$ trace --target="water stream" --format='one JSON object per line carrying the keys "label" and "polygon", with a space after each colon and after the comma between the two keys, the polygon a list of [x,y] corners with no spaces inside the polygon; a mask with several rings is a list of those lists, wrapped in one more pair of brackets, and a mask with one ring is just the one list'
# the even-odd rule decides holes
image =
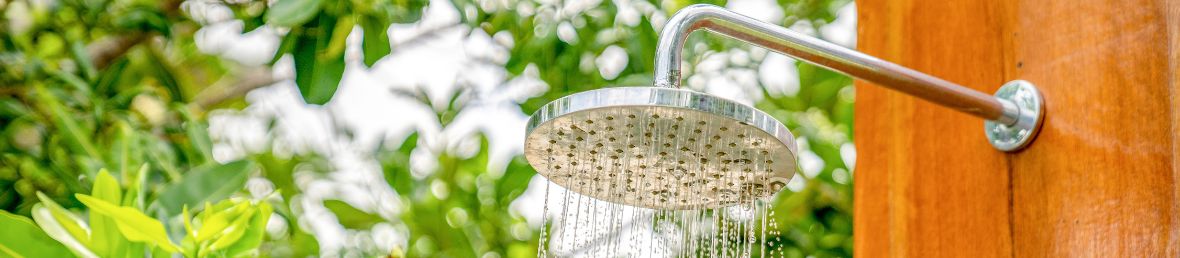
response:
{"label": "water stream", "polygon": [[615,109],[569,115],[568,119],[556,121],[558,129],[547,132],[551,138],[545,176],[558,184],[546,184],[545,216],[538,249],[539,257],[783,257],[782,250],[773,249],[779,230],[767,200],[782,186],[765,183],[772,175],[774,156],[770,155],[773,146],[760,130],[734,122],[717,121],[701,113],[649,107],[632,109]]}

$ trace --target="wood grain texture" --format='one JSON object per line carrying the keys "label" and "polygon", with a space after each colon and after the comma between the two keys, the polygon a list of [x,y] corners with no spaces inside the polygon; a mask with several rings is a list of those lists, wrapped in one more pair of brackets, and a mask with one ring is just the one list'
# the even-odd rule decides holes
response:
{"label": "wood grain texture", "polygon": [[1041,134],[1031,148],[1012,154],[994,151],[983,137],[980,120],[863,82],[857,82],[855,137],[859,151],[855,181],[855,251],[858,256],[1072,257],[1076,256],[1135,257],[1180,256],[1180,97],[1180,39],[1180,5],[1178,1],[1118,0],[1053,1],[1049,0],[974,0],[952,1],[922,0],[859,0],[859,50],[985,92],[994,92],[1005,80],[1022,79],[1034,82],[1045,95],[1048,112]]}
{"label": "wood grain texture", "polygon": [[1087,1],[1067,4],[1043,0],[1015,2],[1018,13],[1013,50],[1016,61],[1024,64],[1015,74],[1037,83],[1044,93],[1052,119],[1047,119],[1036,144],[1024,152],[1012,156],[1013,205],[1016,251],[1022,256],[1075,256],[1099,254],[1112,257],[1164,256],[1176,237],[1173,220],[1177,220],[1175,159],[1176,151],[1173,112],[1177,112],[1174,86],[1170,82],[1176,72],[1169,64],[1173,45],[1169,45],[1168,23],[1163,1]]}

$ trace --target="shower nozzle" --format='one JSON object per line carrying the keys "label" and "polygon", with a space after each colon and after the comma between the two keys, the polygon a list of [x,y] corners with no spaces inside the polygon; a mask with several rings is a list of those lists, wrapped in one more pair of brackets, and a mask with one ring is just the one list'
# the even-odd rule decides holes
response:
{"label": "shower nozzle", "polygon": [[542,176],[571,190],[597,199],[640,207],[664,209],[699,209],[724,207],[772,195],[783,188],[796,171],[796,148],[793,136],[782,123],[753,107],[703,93],[679,89],[681,53],[684,41],[691,32],[702,29],[718,33],[862,79],[985,119],[985,133],[994,147],[1004,151],[1015,151],[1027,146],[1035,136],[1044,116],[1042,94],[1030,83],[1018,80],[1007,83],[993,96],[811,37],[709,5],[693,5],[678,11],[664,26],[657,46],[655,62],[655,87],[615,87],[581,92],[550,102],[533,114],[528,123],[525,146],[525,157]]}
{"label": "shower nozzle", "polygon": [[659,87],[619,87],[588,91],[567,96],[547,104],[534,114],[528,124],[524,155],[537,171],[553,182],[574,191],[597,199],[641,207],[671,209],[697,209],[722,207],[770,195],[782,189],[796,171],[796,147],[793,136],[785,126],[767,114],[746,105],[694,91]]}

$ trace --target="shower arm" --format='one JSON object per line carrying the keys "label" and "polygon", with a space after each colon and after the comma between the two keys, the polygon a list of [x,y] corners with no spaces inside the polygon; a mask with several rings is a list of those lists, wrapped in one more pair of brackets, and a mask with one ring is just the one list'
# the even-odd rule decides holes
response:
{"label": "shower arm", "polygon": [[682,53],[686,38],[693,32],[703,29],[730,37],[895,90],[987,120],[985,124],[986,134],[995,148],[1005,151],[1013,151],[1025,147],[1033,138],[1043,118],[1043,101],[1035,86],[1025,81],[1019,80],[1008,82],[993,96],[856,51],[772,24],[756,20],[713,5],[699,4],[686,7],[676,13],[662,29],[657,46],[655,61],[655,86],[680,88]]}

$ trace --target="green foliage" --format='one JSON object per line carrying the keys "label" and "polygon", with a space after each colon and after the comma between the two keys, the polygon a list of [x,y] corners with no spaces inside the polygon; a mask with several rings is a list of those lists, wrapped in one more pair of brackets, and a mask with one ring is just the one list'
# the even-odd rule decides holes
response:
{"label": "green foliage", "polygon": [[346,30],[352,28],[347,26],[337,27],[337,18],[329,15],[320,15],[306,28],[302,28],[308,30],[299,33],[292,52],[294,59],[296,74],[295,81],[305,101],[312,104],[323,104],[329,101],[333,95],[343,75],[345,65],[343,52],[328,50],[335,34],[333,30],[340,29]]}
{"label": "green foliage", "polygon": [[301,189],[295,184],[295,175],[300,172],[310,172],[320,176],[331,170],[331,166],[325,158],[314,153],[299,153],[292,155],[279,155],[271,151],[251,154],[248,158],[261,168],[262,176],[274,185],[281,200],[281,204],[273,205],[274,214],[282,219],[288,229],[284,234],[266,235],[259,251],[259,256],[274,257],[308,257],[320,255],[319,245],[316,238],[300,225],[299,218],[303,215],[297,207],[298,203],[294,202],[302,193]]}
{"label": "green foliage", "polygon": [[222,200],[229,197],[243,188],[254,166],[251,161],[241,160],[224,164],[212,164],[194,169],[185,174],[183,178],[176,183],[163,188],[157,200],[167,214],[178,214],[184,206],[195,206],[210,201]]}
{"label": "green foliage", "polygon": [[[398,160],[410,153],[389,154],[381,159],[387,179],[403,197],[408,199],[406,210],[412,211],[403,213],[402,220],[410,230],[409,247],[406,255],[412,257],[443,256],[452,257],[475,257],[487,253],[510,254],[512,250],[524,250],[531,255],[536,250],[537,236],[528,230],[523,218],[509,211],[509,204],[524,191],[528,181],[535,173],[522,159],[514,159],[509,169],[500,174],[487,171],[487,139],[479,135],[480,148],[476,155],[471,157],[461,157],[451,153],[444,153],[438,156],[439,168],[423,178],[417,179],[410,175],[411,170]],[[408,149],[404,144],[401,149]]]}
{"label": "green foliage", "polygon": [[[268,23],[275,26],[290,28],[273,60],[289,53],[293,55],[296,70],[295,81],[304,100],[311,104],[324,104],[331,100],[341,80],[345,66],[344,49],[346,39],[357,23],[361,26],[363,62],[366,67],[371,66],[378,60],[391,52],[387,32],[390,24],[396,22],[411,22],[418,19],[427,0],[376,1],[372,0],[333,1],[319,0],[281,0],[271,6],[265,16]],[[250,20],[250,17],[239,17],[244,20]]]}
{"label": "green foliage", "polygon": [[[377,152],[388,184],[403,197],[405,208],[401,220],[409,230],[409,242],[405,255],[409,257],[476,257],[491,253],[513,257],[535,256],[537,244],[537,235],[527,227],[523,217],[510,211],[509,204],[523,193],[535,171],[520,157],[513,159],[504,171],[488,170],[489,142],[482,134],[474,137],[480,142],[473,156],[460,155],[452,151],[444,151],[437,156],[438,167],[423,177],[414,176],[409,165],[410,153],[417,148],[420,141],[416,134],[410,136],[397,148]],[[463,112],[464,107],[460,102],[452,101],[445,109],[436,111],[439,123],[444,126],[448,125],[450,120],[446,114]],[[428,101],[422,100],[422,105],[431,106]]]}
{"label": "green foliage", "polygon": [[0,235],[0,257],[66,257],[70,255],[69,250],[64,246],[50,237],[41,230],[28,218],[10,213],[6,211],[0,210],[0,227],[4,228],[5,233]]}
{"label": "green foliage", "polygon": [[57,246],[30,245],[35,252],[49,252],[58,250],[82,257],[169,257],[176,252],[186,257],[238,257],[255,255],[264,237],[265,226],[272,212],[271,206],[265,202],[255,203],[248,200],[236,199],[224,200],[216,204],[204,203],[204,209],[196,217],[190,216],[187,206],[183,207],[181,219],[184,225],[183,239],[180,245],[174,243],[161,221],[149,216],[140,208],[133,207],[136,193],[132,187],[124,191],[110,174],[100,171],[90,194],[78,194],[76,198],[89,209],[89,228],[80,217],[41,194],[43,203],[36,204],[34,218],[42,230],[33,229],[28,235],[42,234],[53,243],[64,243]]}
{"label": "green foliage", "polygon": [[240,200],[230,199],[214,204],[206,202],[203,211],[195,217],[189,215],[187,206],[184,207],[181,218],[184,222],[186,234],[182,242],[185,257],[240,257],[257,255],[256,250],[263,241],[267,222],[273,210],[269,204],[264,202],[256,203]]}
{"label": "green foliage", "polygon": [[128,207],[122,207],[100,199],[86,195],[78,194],[77,199],[87,206],[92,214],[96,214],[96,218],[103,219],[111,219],[117,227],[118,231],[129,241],[146,243],[154,247],[157,247],[169,252],[177,252],[177,248],[168,238],[162,223],[149,217],[136,209]]}
{"label": "green foliage", "polygon": [[373,225],[386,221],[381,217],[356,208],[345,202],[338,200],[326,200],[324,203],[325,208],[329,209],[336,216],[339,223],[344,227],[349,229],[364,230],[371,229]]}
{"label": "green foliage", "polygon": [[[205,112],[210,108],[243,106],[241,96],[251,88],[273,83],[270,79],[257,80],[241,70],[256,69],[198,51],[194,35],[206,18],[199,8],[181,9],[182,0],[146,1],[38,1],[16,0],[0,4],[5,26],[0,26],[0,131],[0,209],[36,219],[44,231],[79,257],[117,257],[155,255],[171,250],[171,242],[159,232],[180,227],[174,218],[188,208],[210,202],[217,203],[240,193],[248,177],[257,170],[251,161],[236,161],[221,165],[213,160],[211,139],[206,131]],[[322,104],[332,97],[343,71],[344,40],[358,22],[365,32],[365,65],[370,65],[391,51],[385,33],[390,23],[416,21],[426,1],[410,0],[303,1],[283,0],[269,6],[266,1],[192,2],[197,5],[216,5],[229,8],[247,32],[268,24],[288,33],[276,57],[292,52],[299,68],[297,82],[310,102]],[[178,249],[187,256],[283,255],[308,256],[319,254],[316,240],[297,226],[298,209],[291,209],[290,197],[298,192],[289,173],[285,176],[263,163],[263,175],[278,182],[285,190],[281,207],[272,208],[289,224],[287,236],[265,236],[269,204],[248,207],[259,212],[247,221],[231,220],[230,233],[217,236],[220,241],[185,242]],[[288,245],[293,252],[274,251]],[[236,218],[251,217],[234,210]],[[77,211],[88,211],[89,216],[77,216]],[[108,167],[112,174],[99,172]]]}
{"label": "green foliage", "polygon": [[[189,104],[214,81],[231,76],[235,64],[200,53],[192,40],[193,28],[198,25],[178,12],[180,1],[145,2],[55,1],[32,4],[27,1],[11,1],[5,7],[6,21],[28,26],[5,26],[0,32],[0,66],[4,67],[0,82],[0,185],[0,208],[29,217],[39,192],[67,208],[81,207],[72,195],[87,192],[99,168],[109,168],[123,180],[131,181],[140,165],[148,164],[150,169],[139,186],[170,182],[190,168],[211,162],[211,142],[204,130],[203,107]],[[32,8],[20,13],[11,8]]]}
{"label": "green foliage", "polygon": [[298,26],[307,22],[317,15],[321,11],[321,6],[324,1],[320,0],[284,0],[282,1],[277,1],[269,9],[266,15],[266,21],[270,24],[279,26],[292,27]]}

